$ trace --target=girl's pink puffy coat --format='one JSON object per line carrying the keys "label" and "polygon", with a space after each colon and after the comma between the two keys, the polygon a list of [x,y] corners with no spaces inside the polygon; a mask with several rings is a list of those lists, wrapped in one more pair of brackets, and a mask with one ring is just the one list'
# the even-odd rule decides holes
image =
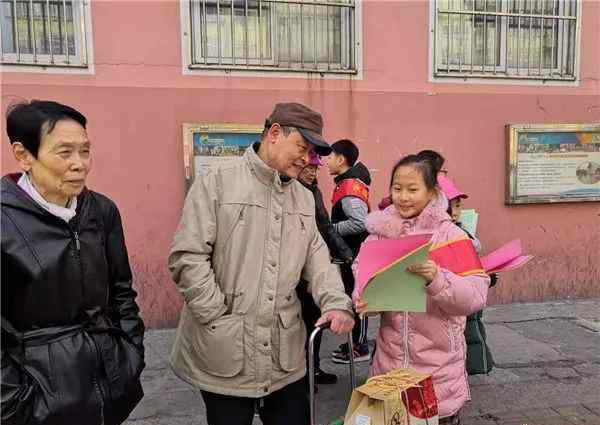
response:
{"label": "girl's pink puffy coat", "polygon": [[[381,319],[381,324],[377,339],[377,348],[370,375],[379,375],[395,369],[409,367],[433,376],[434,386],[439,402],[439,417],[446,417],[455,414],[470,397],[465,365],[466,357],[466,345],[464,335],[466,316],[485,307],[489,281],[488,275],[459,276],[441,267],[439,273],[427,287],[427,313],[383,313]],[[418,217],[407,220],[400,218],[393,205],[382,211],[374,212],[367,217],[366,226],[371,235],[368,240],[399,237],[413,234],[432,233],[434,245],[466,236],[465,232],[452,223],[447,213],[447,201],[442,195],[430,202]]]}

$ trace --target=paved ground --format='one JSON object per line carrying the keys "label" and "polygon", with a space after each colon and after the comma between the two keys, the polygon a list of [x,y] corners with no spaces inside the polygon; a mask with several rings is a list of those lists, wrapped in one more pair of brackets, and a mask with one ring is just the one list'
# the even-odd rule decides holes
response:
{"label": "paved ground", "polygon": [[[497,366],[489,375],[471,377],[472,400],[463,411],[463,424],[468,425],[560,425],[584,424],[600,425],[600,299],[591,300],[498,306],[487,309],[485,317],[491,345]],[[148,366],[142,375],[146,396],[125,425],[206,425],[203,415],[204,407],[200,396],[186,384],[178,380],[170,371],[167,360],[174,333],[170,330],[148,332],[146,344]],[[346,368],[332,363],[327,359],[323,363],[323,368],[340,376],[339,382],[332,386],[319,386],[318,411],[320,423],[326,423],[345,412],[349,385]],[[341,341],[330,335],[324,341],[322,351],[324,356]],[[359,382],[366,377],[368,365],[364,363],[358,368]],[[374,335],[377,327],[372,326],[370,332]]]}

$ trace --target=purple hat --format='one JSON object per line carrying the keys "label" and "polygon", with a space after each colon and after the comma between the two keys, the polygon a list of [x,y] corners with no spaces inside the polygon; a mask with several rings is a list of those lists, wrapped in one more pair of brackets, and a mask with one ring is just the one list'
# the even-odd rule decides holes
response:
{"label": "purple hat", "polygon": [[321,157],[313,150],[311,150],[309,154],[309,158],[308,165],[312,165],[321,166],[322,164]]}

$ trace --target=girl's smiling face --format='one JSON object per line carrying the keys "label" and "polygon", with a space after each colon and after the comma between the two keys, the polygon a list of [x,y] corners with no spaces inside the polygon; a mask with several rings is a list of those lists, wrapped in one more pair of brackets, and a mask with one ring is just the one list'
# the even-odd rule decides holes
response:
{"label": "girl's smiling face", "polygon": [[413,218],[419,215],[436,195],[435,189],[429,189],[427,186],[421,170],[413,165],[406,165],[398,167],[394,174],[391,187],[391,195],[393,204],[402,218],[407,219]]}

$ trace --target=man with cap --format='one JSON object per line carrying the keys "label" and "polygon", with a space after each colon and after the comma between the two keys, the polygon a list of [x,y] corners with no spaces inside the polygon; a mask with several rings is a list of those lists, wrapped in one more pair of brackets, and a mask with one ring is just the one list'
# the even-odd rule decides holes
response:
{"label": "man with cap", "polygon": [[327,247],[317,228],[313,196],[295,179],[307,163],[311,150],[327,156],[332,150],[322,137],[322,119],[320,114],[299,103],[279,103],[267,119],[260,141],[249,148],[242,158],[203,168],[189,192],[171,248],[169,266],[173,279],[185,299],[171,357],[171,365],[178,376],[200,390],[206,406],[208,424],[213,425],[251,424],[256,408],[265,425],[307,424],[309,419],[306,378],[305,349],[306,331],[302,318],[296,287],[301,277],[308,282],[308,290],[323,314],[316,324],[330,323],[332,331],[338,334],[348,333],[354,324],[351,302],[345,293],[337,267],[331,263]]}

